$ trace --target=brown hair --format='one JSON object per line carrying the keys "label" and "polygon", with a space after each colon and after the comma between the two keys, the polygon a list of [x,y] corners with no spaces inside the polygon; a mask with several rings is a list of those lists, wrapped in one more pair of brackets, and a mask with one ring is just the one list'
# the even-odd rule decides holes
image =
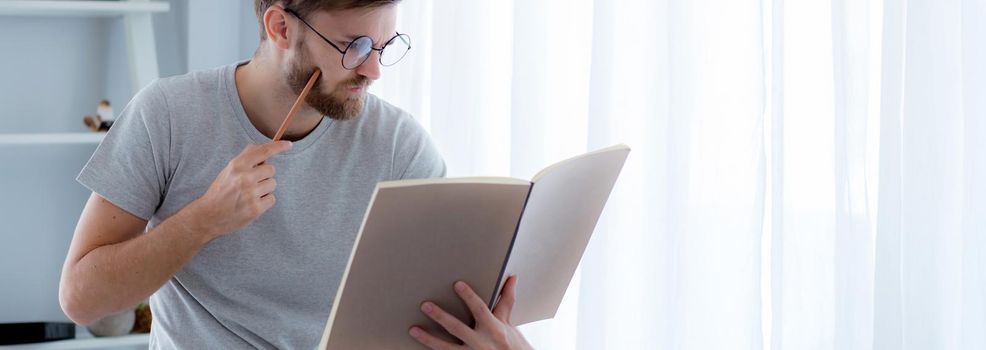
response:
{"label": "brown hair", "polygon": [[379,7],[387,5],[398,4],[401,0],[255,0],[255,10],[258,20],[261,41],[266,40],[266,34],[263,21],[263,17],[268,8],[277,3],[287,9],[291,9],[299,15],[305,17],[316,11],[330,11]]}

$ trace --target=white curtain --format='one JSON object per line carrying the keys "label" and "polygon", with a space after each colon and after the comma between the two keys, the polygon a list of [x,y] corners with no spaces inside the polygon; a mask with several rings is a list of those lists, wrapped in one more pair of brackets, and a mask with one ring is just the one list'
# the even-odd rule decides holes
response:
{"label": "white curtain", "polygon": [[451,176],[500,175],[528,178],[548,163],[622,141],[634,148],[556,319],[521,327],[539,349],[986,349],[986,184],[986,142],[986,3],[982,0],[572,0],[498,1],[415,0],[402,3],[398,29],[412,36],[412,53],[371,89],[412,113],[431,131],[447,160]]}
{"label": "white curtain", "polygon": [[978,181],[986,176],[986,128],[986,71],[982,67],[986,57],[986,4],[982,0],[786,1],[774,3],[774,29],[773,72],[781,77],[774,90],[771,139],[776,161],[771,162],[771,253],[771,346],[776,349],[986,349],[986,214],[984,186]]}

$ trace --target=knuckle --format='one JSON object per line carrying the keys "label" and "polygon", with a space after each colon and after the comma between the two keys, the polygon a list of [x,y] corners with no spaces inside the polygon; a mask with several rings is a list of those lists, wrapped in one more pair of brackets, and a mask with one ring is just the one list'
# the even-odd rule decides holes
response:
{"label": "knuckle", "polygon": [[497,330],[493,332],[492,337],[495,343],[502,344],[509,344],[509,340],[507,334],[501,330]]}
{"label": "knuckle", "polygon": [[490,311],[484,308],[486,307],[481,306],[471,299],[470,299],[466,301],[468,309],[473,315],[477,317],[485,313],[489,312]]}
{"label": "knuckle", "polygon": [[255,145],[251,144],[244,147],[239,156],[240,157],[244,156],[254,151],[256,147]]}
{"label": "knuckle", "polygon": [[452,324],[447,327],[447,328],[449,332],[455,335],[460,335],[465,334],[468,329],[469,331],[469,328],[462,323],[457,322]]}
{"label": "knuckle", "polygon": [[465,327],[460,323],[454,323],[449,325],[446,328],[452,335],[459,336],[465,333],[466,332]]}
{"label": "knuckle", "polygon": [[249,162],[246,158],[239,158],[241,159],[236,159],[234,166],[236,169],[241,171],[246,170],[251,168],[253,164],[250,164],[250,160]]}
{"label": "knuckle", "polygon": [[248,207],[248,212],[249,212],[251,216],[258,216],[262,211],[262,209],[260,205],[255,201],[251,201]]}

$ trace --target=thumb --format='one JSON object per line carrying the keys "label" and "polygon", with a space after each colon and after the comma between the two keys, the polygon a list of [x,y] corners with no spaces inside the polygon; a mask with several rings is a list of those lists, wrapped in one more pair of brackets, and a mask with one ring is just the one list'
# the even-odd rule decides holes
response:
{"label": "thumb", "polygon": [[511,313],[516,299],[515,288],[517,281],[517,275],[509,277],[504,286],[499,299],[493,311],[494,316],[501,321],[507,324],[510,324]]}

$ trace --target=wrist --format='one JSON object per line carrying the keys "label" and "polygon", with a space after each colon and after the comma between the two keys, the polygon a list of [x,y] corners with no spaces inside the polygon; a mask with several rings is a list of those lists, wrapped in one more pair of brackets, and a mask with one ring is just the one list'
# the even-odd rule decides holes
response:
{"label": "wrist", "polygon": [[208,205],[204,205],[200,199],[196,199],[187,205],[177,213],[175,214],[176,224],[179,225],[186,236],[204,245],[222,234],[209,218],[212,216],[208,211]]}

